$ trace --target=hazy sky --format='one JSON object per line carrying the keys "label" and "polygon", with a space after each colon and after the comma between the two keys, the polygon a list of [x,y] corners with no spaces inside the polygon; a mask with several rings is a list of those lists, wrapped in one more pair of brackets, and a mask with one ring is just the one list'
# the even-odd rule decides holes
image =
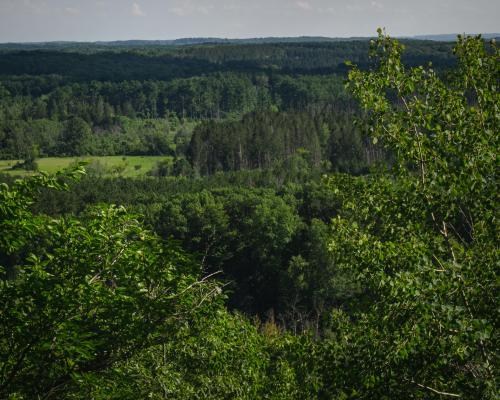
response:
{"label": "hazy sky", "polygon": [[330,36],[335,37],[358,36],[373,36],[378,26],[386,27],[391,36],[463,32],[468,33],[500,31],[500,0],[268,0],[58,0],[0,0],[0,42],[23,41],[79,40],[84,41],[138,39],[166,39],[207,36],[235,38],[273,36]]}

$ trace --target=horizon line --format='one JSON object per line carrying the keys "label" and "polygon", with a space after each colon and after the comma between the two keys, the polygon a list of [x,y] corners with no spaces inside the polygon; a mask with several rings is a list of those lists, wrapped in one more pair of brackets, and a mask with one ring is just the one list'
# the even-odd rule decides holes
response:
{"label": "horizon line", "polygon": [[[242,37],[199,36],[156,39],[141,39],[137,38],[125,39],[97,40],[96,41],[86,40],[59,40],[37,41],[14,41],[0,42],[0,45],[17,44],[69,44],[73,43],[78,44],[101,44],[127,42],[173,42],[185,40],[209,40],[232,41],[287,39],[315,39],[338,40],[347,40],[370,39],[378,36],[374,35],[370,36],[333,36],[311,35],[301,35],[297,36],[264,36]],[[398,35],[390,36],[397,39],[420,39],[432,37],[456,37],[460,35],[475,36],[479,35],[484,36],[500,37],[500,32],[471,33],[463,32],[461,33],[418,34],[416,35]]]}

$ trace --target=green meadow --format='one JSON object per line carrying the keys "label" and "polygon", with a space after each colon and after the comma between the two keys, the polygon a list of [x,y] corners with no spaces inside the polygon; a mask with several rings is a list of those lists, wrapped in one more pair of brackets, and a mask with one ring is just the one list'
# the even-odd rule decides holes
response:
{"label": "green meadow", "polygon": [[[96,174],[110,176],[136,177],[143,176],[153,169],[159,161],[171,161],[171,157],[165,156],[90,156],[88,157],[50,157],[37,159],[38,170],[50,173],[55,173],[69,167],[73,164],[82,161],[87,163],[86,168],[88,171]],[[18,160],[0,160],[0,173],[4,173],[16,176],[22,176],[32,174],[32,171],[27,171],[23,169],[12,169],[18,162]]]}

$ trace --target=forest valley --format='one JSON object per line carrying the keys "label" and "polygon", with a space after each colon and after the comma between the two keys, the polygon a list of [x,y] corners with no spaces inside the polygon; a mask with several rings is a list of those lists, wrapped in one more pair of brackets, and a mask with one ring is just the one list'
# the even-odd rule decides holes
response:
{"label": "forest valley", "polygon": [[[499,53],[495,43],[476,37],[458,37],[457,44],[393,39],[379,29],[378,39],[340,42],[214,43],[174,46],[126,46],[68,45],[50,49],[0,48],[0,159],[17,161],[15,167],[31,172],[22,179],[0,175],[0,399],[446,399],[498,399],[499,237],[498,199]],[[46,156],[166,156],[143,177],[109,176],[94,164],[79,163],[54,175],[37,171],[37,160]]]}

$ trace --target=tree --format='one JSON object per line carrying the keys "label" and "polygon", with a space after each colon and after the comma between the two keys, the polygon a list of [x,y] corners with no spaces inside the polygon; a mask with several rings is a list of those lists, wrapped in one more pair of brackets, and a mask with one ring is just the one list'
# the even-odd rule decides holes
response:
{"label": "tree", "polygon": [[499,337],[494,327],[498,319],[498,228],[497,207],[498,179],[497,158],[499,143],[498,133],[500,94],[497,89],[499,77],[498,51],[494,43],[487,50],[480,37],[459,38],[455,50],[459,63],[458,70],[445,81],[430,67],[406,68],[401,61],[403,46],[380,31],[378,39],[372,43],[371,53],[377,63],[377,69],[364,72],[354,67],[349,74],[349,87],[371,115],[371,129],[374,142],[380,141],[397,156],[396,176],[380,176],[361,180],[350,189],[339,190],[338,179],[333,178],[330,183],[343,202],[342,212],[334,219],[330,247],[337,265],[356,271],[370,299],[357,314],[355,323],[348,323],[350,362],[359,375],[351,385],[360,398],[496,398],[498,391],[498,376],[495,370],[498,360]]}
{"label": "tree", "polygon": [[[64,189],[61,176],[52,178],[41,175],[30,179],[17,181],[10,187],[4,184],[0,188],[0,311],[0,396],[19,398],[54,398],[78,388],[81,381],[89,382],[101,373],[151,347],[172,340],[179,328],[192,317],[198,317],[206,311],[205,307],[219,291],[216,286],[197,280],[198,268],[191,258],[174,245],[165,243],[141,226],[137,219],[122,207],[109,206],[90,209],[80,220],[73,217],[54,219],[31,213],[30,207],[40,187]],[[73,175],[81,173],[78,169]]]}
{"label": "tree", "polygon": [[63,154],[72,155],[84,155],[89,153],[88,142],[92,134],[90,127],[81,117],[73,117],[68,120],[62,134],[60,147],[63,149]]}

